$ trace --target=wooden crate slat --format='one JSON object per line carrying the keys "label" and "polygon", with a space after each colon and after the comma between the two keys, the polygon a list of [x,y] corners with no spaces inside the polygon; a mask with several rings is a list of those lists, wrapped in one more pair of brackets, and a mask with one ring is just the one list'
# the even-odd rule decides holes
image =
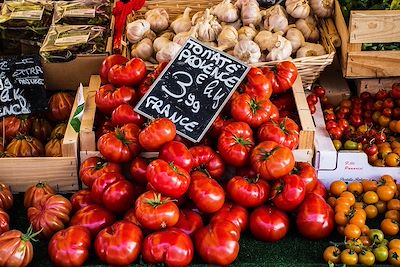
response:
{"label": "wooden crate slat", "polygon": [[357,78],[387,77],[400,75],[400,51],[362,51],[358,52],[348,52],[347,71],[347,76]]}

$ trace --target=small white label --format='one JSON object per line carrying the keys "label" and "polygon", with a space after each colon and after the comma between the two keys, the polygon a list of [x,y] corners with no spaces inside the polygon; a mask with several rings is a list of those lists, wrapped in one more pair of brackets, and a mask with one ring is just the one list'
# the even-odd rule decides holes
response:
{"label": "small white label", "polygon": [[13,10],[10,16],[11,18],[16,19],[36,20],[41,20],[44,12],[44,8],[40,9],[32,9],[28,10],[18,9]]}
{"label": "small white label", "polygon": [[88,32],[72,32],[74,33],[60,34],[59,35],[55,41],[55,45],[58,46],[74,45],[83,43],[87,43],[89,39],[90,35],[90,33]]}
{"label": "small white label", "polygon": [[94,18],[95,16],[95,9],[93,8],[79,8],[75,9],[66,9],[63,14],[64,17],[77,17],[90,18]]}

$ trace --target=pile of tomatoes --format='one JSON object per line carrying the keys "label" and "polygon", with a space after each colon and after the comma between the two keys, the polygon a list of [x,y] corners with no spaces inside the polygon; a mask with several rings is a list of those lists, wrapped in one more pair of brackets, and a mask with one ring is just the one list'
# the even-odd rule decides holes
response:
{"label": "pile of tomatoes", "polygon": [[[334,246],[330,246],[325,249],[324,256],[325,261],[335,263],[341,263],[349,265],[362,264],[369,266],[377,262],[388,262],[395,265],[400,265],[400,239],[392,239],[399,234],[400,212],[400,203],[398,186],[390,175],[384,175],[378,180],[362,180],[361,182],[355,181],[348,184],[339,180],[332,183],[330,187],[330,196],[327,201],[332,206],[335,211],[335,220],[338,232],[345,237],[345,243]],[[371,229],[367,224],[373,220],[379,222],[379,229]],[[385,238],[391,238],[390,242]]]}

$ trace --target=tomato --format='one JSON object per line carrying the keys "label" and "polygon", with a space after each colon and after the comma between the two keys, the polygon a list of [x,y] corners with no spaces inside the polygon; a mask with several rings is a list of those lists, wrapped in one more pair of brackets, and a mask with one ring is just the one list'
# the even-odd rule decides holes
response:
{"label": "tomato", "polygon": [[272,92],[272,88],[271,79],[267,78],[262,72],[261,70],[256,68],[252,67],[249,72],[248,72],[246,77],[247,79],[247,85],[249,86],[246,86],[245,93],[250,94],[248,95],[260,97],[267,99],[271,97]]}
{"label": "tomato", "polygon": [[313,193],[309,193],[299,207],[296,220],[297,227],[300,234],[309,239],[322,239],[327,237],[333,231],[334,227],[334,213],[332,209],[325,201],[322,197],[318,195]]}
{"label": "tomato", "polygon": [[0,266],[12,266],[24,267],[30,264],[33,258],[33,247],[31,242],[38,233],[33,233],[31,226],[24,235],[20,230],[11,230],[4,233],[0,235]]}
{"label": "tomato", "polygon": [[304,162],[296,162],[294,169],[291,172],[291,174],[295,174],[299,176],[303,181],[305,185],[306,193],[308,193],[312,191],[315,187],[317,183],[318,179],[317,178],[317,174],[315,169],[310,163]]}
{"label": "tomato", "polygon": [[159,155],[159,159],[161,159],[167,162],[172,162],[173,164],[178,166],[184,169],[188,172],[190,172],[193,166],[193,157],[192,155],[186,146],[186,145],[181,142],[175,141],[172,141],[165,143],[161,148]]}
{"label": "tomato", "polygon": [[223,116],[224,115],[218,114],[214,121],[213,122],[208,132],[211,136],[216,138],[221,134],[224,127],[233,121],[232,119],[228,119]]}
{"label": "tomato", "polygon": [[239,248],[239,228],[231,222],[226,220],[220,220],[209,223],[211,224],[202,228],[198,230],[195,234],[194,240],[195,244],[196,250],[200,256],[207,264],[218,265],[228,265],[234,262],[238,256]]}
{"label": "tomato", "polygon": [[0,235],[5,232],[6,232],[10,230],[9,227],[10,220],[9,216],[4,210],[0,208]]}
{"label": "tomato", "polygon": [[332,139],[336,140],[340,140],[343,134],[343,132],[341,128],[339,127],[334,127],[332,128],[328,131],[328,132],[331,138]]}
{"label": "tomato", "polygon": [[91,197],[91,191],[88,189],[81,189],[73,194],[70,198],[71,206],[72,204],[72,211],[75,212],[80,209],[92,204],[95,204]]}
{"label": "tomato", "polygon": [[113,162],[120,163],[128,162],[138,155],[141,149],[138,141],[140,129],[136,124],[130,123],[126,124],[120,128],[116,128],[114,132],[108,133],[101,136],[97,142],[98,149],[105,158]]}
{"label": "tomato", "polygon": [[111,114],[116,108],[122,104],[134,104],[137,98],[135,91],[132,87],[124,86],[117,88],[110,84],[107,84],[100,87],[96,92],[95,99],[96,107],[102,112],[107,115],[111,115]]}
{"label": "tomato", "polygon": [[235,121],[239,121],[246,122],[250,127],[255,128],[259,127],[263,123],[269,120],[270,118],[272,106],[272,102],[268,99],[257,97],[252,97],[245,93],[236,97],[231,103],[231,115]]}
{"label": "tomato", "polygon": [[146,74],[146,66],[144,62],[139,58],[133,58],[127,62],[120,64],[116,64],[110,68],[107,76],[109,83],[119,86],[128,86],[137,85],[145,78]]}
{"label": "tomato", "polygon": [[398,248],[393,248],[389,250],[389,253],[388,260],[391,265],[400,266],[400,249]]}
{"label": "tomato", "polygon": [[385,246],[379,246],[373,249],[373,253],[377,262],[385,262],[387,260],[389,256],[389,252],[387,247]]}
{"label": "tomato", "polygon": [[317,184],[316,185],[312,191],[312,193],[316,194],[320,196],[324,199],[326,199],[328,195],[327,189],[326,188],[323,183],[319,180],[317,180]]}
{"label": "tomato", "polygon": [[32,119],[31,119],[26,115],[20,115],[18,116],[9,116],[5,117],[1,120],[0,121],[0,135],[1,137],[5,136],[5,139],[8,141],[13,139],[18,133],[27,134],[28,134],[31,129],[32,123]]}
{"label": "tomato", "polygon": [[100,138],[99,137],[107,133],[112,132],[115,130],[116,126],[110,121],[112,120],[104,120],[106,121],[101,122],[95,133],[95,136],[96,140]]}
{"label": "tomato", "polygon": [[177,223],[176,223],[174,227],[180,230],[186,234],[190,236],[194,234],[197,230],[204,226],[203,221],[201,215],[197,212],[193,211],[189,209],[182,209],[180,210],[179,219]]}
{"label": "tomato", "polygon": [[355,251],[348,249],[346,249],[342,251],[340,256],[341,262],[347,266],[348,265],[356,265],[358,261],[358,255]]}
{"label": "tomato", "polygon": [[227,195],[236,203],[245,207],[256,207],[261,205],[266,202],[269,197],[270,193],[270,186],[265,180],[259,179],[259,175],[253,178],[249,177],[235,176],[229,180],[227,184],[226,191]]}
{"label": "tomato", "polygon": [[313,92],[320,98],[325,96],[326,92],[325,88],[319,85],[317,85],[313,88]]}
{"label": "tomato", "polygon": [[397,221],[388,218],[384,218],[386,219],[383,219],[380,225],[380,228],[384,234],[390,236],[394,236],[398,234],[399,230],[399,226]]}
{"label": "tomato", "polygon": [[289,227],[289,218],[285,212],[275,207],[271,206],[260,206],[253,211],[250,216],[250,228],[251,232],[256,239],[269,242],[275,242],[283,238],[287,234]]}
{"label": "tomato", "polygon": [[253,133],[252,130],[248,124],[244,122],[232,122],[225,126],[221,134],[218,139],[218,149],[222,158],[223,158],[225,162],[235,167],[241,167],[245,165],[248,161],[250,154],[251,149],[254,145]]}
{"label": "tomato", "polygon": [[329,247],[325,248],[323,255],[323,259],[328,263],[330,262],[334,264],[336,264],[340,263],[340,256],[341,252],[339,248],[335,246],[327,246]]}
{"label": "tomato", "polygon": [[13,205],[14,199],[13,200],[13,195],[10,189],[10,187],[2,183],[0,183],[0,207],[1,209],[6,210],[10,209]]}
{"label": "tomato", "polygon": [[213,213],[219,210],[223,205],[225,201],[225,193],[222,187],[218,183],[218,182],[203,172],[199,171],[194,171],[191,175],[191,183],[189,187],[188,194],[189,198],[194,202],[200,211],[207,213]]}
{"label": "tomato", "polygon": [[52,127],[49,121],[44,118],[40,117],[35,117],[32,119],[32,123],[31,132],[32,136],[38,139],[42,142],[46,142],[49,138],[52,130]]}
{"label": "tomato", "polygon": [[135,203],[135,214],[140,224],[146,228],[155,231],[160,230],[167,227],[174,226],[178,222],[179,216],[179,210],[176,204],[172,200],[157,193],[153,191],[147,191],[138,197]]}
{"label": "tomato", "polygon": [[117,54],[113,54],[113,55],[108,56],[103,60],[101,65],[100,68],[99,73],[101,80],[102,84],[104,84],[109,83],[108,78],[108,73],[111,67],[115,66],[113,65],[118,65],[123,64],[129,61],[130,60],[121,55]]}
{"label": "tomato", "polygon": [[156,151],[160,149],[162,145],[170,141],[174,140],[176,133],[176,127],[174,123],[170,119],[166,118],[159,118],[152,121],[140,132],[139,136],[139,140],[140,144],[145,150],[150,151]]}
{"label": "tomato", "polygon": [[176,165],[172,162],[169,163],[161,159],[156,159],[149,164],[147,168],[146,173],[147,179],[153,188],[158,192],[166,196],[174,198],[178,198],[184,195],[189,188],[190,180],[190,176],[188,172],[184,169]]}
{"label": "tomato", "polygon": [[74,102],[74,98],[70,93],[66,92],[57,92],[50,97],[48,104],[48,118],[53,121],[65,121],[69,119],[72,109]]}
{"label": "tomato", "polygon": [[42,197],[46,195],[53,195],[57,193],[55,191],[48,183],[44,182],[39,182],[35,185],[31,186],[25,191],[24,198],[24,208],[28,208],[35,205],[35,203],[39,202]]}
{"label": "tomato", "polygon": [[56,136],[62,134],[60,135],[65,135],[66,130],[67,128],[67,124],[65,123],[58,123],[52,130],[50,136],[50,138],[55,138]]}
{"label": "tomato", "polygon": [[284,61],[277,64],[271,70],[269,67],[265,67],[261,70],[266,76],[266,77],[271,79],[273,93],[277,94],[282,93],[290,89],[293,85],[298,75],[298,71],[296,66],[292,62],[288,61]]}
{"label": "tomato", "polygon": [[258,130],[257,137],[259,142],[266,141],[274,141],[281,145],[285,146],[292,150],[298,146],[299,142],[299,134],[300,130],[298,125],[291,119],[287,117],[281,118],[276,122],[270,121],[262,124]]}
{"label": "tomato", "polygon": [[203,170],[209,174],[213,178],[218,180],[224,175],[225,171],[225,165],[220,155],[214,151],[211,147],[205,146],[199,145],[201,146],[195,146],[190,148],[189,150],[193,157],[193,168]]}
{"label": "tomato", "polygon": [[33,137],[21,134],[17,134],[17,136],[8,144],[7,148],[7,152],[14,155],[18,157],[36,157],[43,156],[44,154],[44,148],[42,143],[37,139]]}
{"label": "tomato", "polygon": [[254,169],[259,173],[262,179],[269,180],[273,180],[288,174],[294,168],[295,164],[294,156],[292,152],[289,148],[282,146],[275,142],[271,141],[265,141],[258,144],[253,150],[251,154],[251,164]]}
{"label": "tomato", "polygon": [[115,216],[109,211],[102,207],[98,205],[92,204],[78,210],[71,219],[70,224],[71,226],[78,225],[86,227],[90,232],[92,237],[96,236],[98,232],[104,228],[113,224],[115,220]]}
{"label": "tomato", "polygon": [[90,233],[88,229],[82,226],[71,226],[67,228],[62,230],[61,230],[54,234],[49,242],[48,247],[48,254],[51,261],[55,266],[66,267],[77,267],[82,266],[89,256],[89,251],[91,244],[91,240]]}
{"label": "tomato", "polygon": [[139,126],[140,126],[145,122],[145,118],[141,115],[138,113],[134,111],[133,107],[129,104],[121,104],[113,110],[111,115],[111,119],[112,123],[118,126],[122,126],[125,124],[129,123],[133,123]]}
{"label": "tomato", "polygon": [[68,223],[70,219],[69,215],[70,215],[72,208],[70,201],[64,197],[60,195],[45,195],[32,207],[28,208],[28,218],[33,227],[33,231],[39,231],[43,229],[39,234],[42,238],[48,239],[56,232],[60,230],[65,228]]}
{"label": "tomato", "polygon": [[158,264],[163,263],[167,266],[179,267],[188,266],[191,262],[193,258],[194,254],[194,249],[192,241],[188,235],[178,229],[174,228],[170,228],[157,232],[153,233],[149,235],[143,240],[142,253],[143,258],[144,262],[151,264]]}
{"label": "tomato", "polygon": [[97,235],[94,242],[94,247],[97,255],[101,261],[113,266],[124,266],[133,263],[138,257],[140,253],[143,237],[142,232],[138,226],[133,223],[126,221],[119,221],[110,226],[107,227],[100,231]]}
{"label": "tomato", "polygon": [[[318,97],[314,94],[312,93],[306,96],[308,97],[306,98],[308,105],[316,105],[318,102]],[[331,120],[330,118],[325,117],[326,122],[327,121]],[[334,116],[334,114],[329,114],[332,115]],[[334,118],[331,119],[333,120]]]}
{"label": "tomato", "polygon": [[306,193],[304,182],[302,180],[298,175],[286,175],[281,178],[277,180],[275,180],[271,188],[271,195],[272,201],[276,207],[282,210],[287,211],[292,211],[304,200]]}
{"label": "tomato", "polygon": [[65,135],[57,134],[57,136],[48,141],[45,146],[45,156],[48,157],[62,157],[62,148],[64,136]]}
{"label": "tomato", "polygon": [[132,208],[130,209],[124,214],[123,219],[124,220],[128,221],[135,224],[141,228],[142,230],[146,230],[147,229],[143,229],[143,228],[137,219],[135,214],[135,210],[136,209]]}
{"label": "tomato", "polygon": [[248,211],[243,207],[239,205],[230,203],[224,203],[223,207],[215,213],[212,216],[210,222],[218,221],[223,220],[227,220],[233,223],[234,224],[243,232],[247,229],[248,225],[249,217]]}
{"label": "tomato", "polygon": [[147,182],[146,172],[148,164],[147,160],[139,156],[134,158],[130,164],[129,168],[129,172],[132,179],[135,182],[142,185],[146,185],[148,181]]}
{"label": "tomato", "polygon": [[115,163],[109,162],[108,162],[102,158],[98,157],[91,157],[87,159],[80,165],[79,174],[79,176],[81,180],[84,184],[90,188],[95,180],[99,177],[104,173],[114,172],[118,173],[122,173],[121,166]]}

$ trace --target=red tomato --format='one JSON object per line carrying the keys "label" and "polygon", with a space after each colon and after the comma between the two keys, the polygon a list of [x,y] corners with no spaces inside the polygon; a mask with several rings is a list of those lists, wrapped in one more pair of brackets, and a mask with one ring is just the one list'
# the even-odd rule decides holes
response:
{"label": "red tomato", "polygon": [[118,163],[122,163],[127,162],[133,159],[140,152],[139,137],[140,128],[136,124],[130,123],[126,124],[120,128],[116,128],[114,132],[107,133],[101,136],[98,141],[97,144],[98,149],[105,158],[110,161]]}
{"label": "red tomato", "polygon": [[130,60],[121,55],[117,54],[112,54],[114,55],[107,56],[103,61],[100,68],[99,73],[101,80],[102,84],[104,84],[109,83],[108,78],[108,73],[111,67],[115,66],[113,65],[118,65],[123,64],[129,61]]}
{"label": "red tomato", "polygon": [[266,202],[269,197],[270,193],[270,186],[265,180],[259,179],[259,177],[252,178],[248,177],[235,176],[229,180],[226,189],[227,195],[235,202],[245,207],[256,207],[261,205]]}
{"label": "red tomato", "polygon": [[107,227],[100,231],[96,237],[94,244],[95,251],[100,260],[112,266],[124,266],[133,263],[138,257],[140,253],[143,237],[141,229],[133,223],[126,221],[119,221],[110,226]]}
{"label": "red tomato", "polygon": [[252,96],[261,97],[267,99],[271,97],[272,92],[272,88],[271,79],[269,79],[265,76],[264,75],[260,69],[252,67],[250,71],[248,73],[246,77],[247,79],[247,85],[249,85],[245,87],[245,93],[246,93]]}
{"label": "red tomato", "polygon": [[95,136],[96,140],[103,135],[107,133],[112,132],[115,130],[116,126],[110,121],[112,120],[105,120],[105,121],[99,124],[100,125],[97,130],[96,129]]}
{"label": "red tomato", "polygon": [[326,188],[323,183],[319,180],[317,180],[317,182],[314,188],[311,192],[315,194],[320,195],[323,199],[327,199],[328,195],[327,189]]}
{"label": "red tomato", "polygon": [[6,185],[2,183],[0,183],[0,208],[4,210],[8,210],[9,209],[13,206],[13,195],[9,187],[9,186]]}
{"label": "red tomato", "polygon": [[400,84],[399,82],[392,84],[392,89],[390,91],[390,95],[395,99],[400,99]]}
{"label": "red tomato", "polygon": [[228,119],[223,116],[220,114],[218,114],[216,118],[212,124],[210,128],[208,133],[213,137],[216,138],[221,134],[224,127],[233,121],[232,119]]}
{"label": "red tomato", "polygon": [[140,84],[138,89],[139,97],[142,98],[147,92],[156,79],[165,67],[167,66],[168,62],[163,62],[158,64],[153,72],[149,73],[146,77]]}
{"label": "red tomato", "polygon": [[203,221],[201,215],[197,212],[193,211],[189,209],[181,209],[180,212],[179,219],[177,223],[174,227],[182,231],[186,234],[190,236],[203,226]]}
{"label": "red tomato", "polygon": [[98,232],[104,228],[113,224],[115,220],[115,216],[110,212],[104,208],[98,205],[89,205],[77,211],[71,219],[70,224],[71,226],[78,225],[86,227],[91,233],[92,237],[96,236]]}
{"label": "red tomato", "polygon": [[158,151],[161,147],[161,146],[170,141],[174,140],[176,133],[176,127],[174,123],[170,119],[166,118],[159,118],[154,120],[145,128],[140,132],[139,136],[139,140],[140,144],[145,150],[150,151]]}
{"label": "red tomato", "polygon": [[251,149],[253,148],[254,144],[253,134],[252,130],[248,124],[244,122],[232,122],[225,127],[222,132],[218,139],[218,149],[221,156],[225,161],[227,163],[235,167],[241,167],[247,164],[249,159]]}
{"label": "red tomato", "polygon": [[91,191],[88,189],[81,189],[73,194],[70,198],[70,200],[72,207],[72,211],[74,212],[89,205],[94,204],[95,204],[91,197]]}
{"label": "red tomato", "polygon": [[258,144],[253,150],[251,156],[251,164],[255,171],[259,172],[262,179],[269,180],[273,180],[288,174],[294,168],[295,164],[294,156],[292,152],[289,148],[282,146],[275,142],[271,141],[265,141]]}
{"label": "red tomato", "polygon": [[82,226],[71,226],[67,228],[59,231],[53,235],[48,245],[48,251],[49,257],[51,261],[55,266],[66,267],[77,267],[82,266],[89,256],[89,251],[91,244],[91,240],[90,233],[88,229]]}
{"label": "red tomato", "polygon": [[274,98],[272,99],[271,100],[273,104],[277,107],[279,111],[286,111],[293,112],[297,112],[297,109],[295,100],[292,91],[288,91],[279,95],[274,95]]}
{"label": "red tomato", "polygon": [[234,262],[238,256],[239,248],[239,243],[238,243],[240,231],[238,227],[231,222],[226,220],[220,220],[209,223],[211,224],[202,228],[198,230],[195,234],[194,240],[195,244],[196,250],[202,259],[208,264],[219,265],[223,266],[228,265]]}
{"label": "red tomato", "polygon": [[142,230],[146,230],[144,229],[143,228],[139,222],[136,217],[135,210],[136,209],[132,208],[128,210],[124,215],[123,220],[125,220],[135,224],[141,228]]}
{"label": "red tomato", "polygon": [[212,216],[210,222],[218,221],[223,220],[227,220],[233,223],[234,224],[243,232],[247,229],[249,219],[249,215],[246,209],[243,207],[239,205],[230,203],[224,203],[223,207],[215,213]]}
{"label": "red tomato", "polygon": [[133,107],[129,104],[121,104],[116,108],[112,111],[111,118],[112,123],[118,126],[122,126],[125,124],[129,123],[133,123],[139,126],[140,126],[145,122],[145,118],[138,113],[134,111]]}
{"label": "red tomato", "polygon": [[107,84],[100,87],[96,92],[95,99],[96,107],[102,112],[107,115],[111,115],[114,109],[115,109],[120,105],[125,103],[130,104],[134,104],[137,97],[134,89],[128,86],[124,86],[117,88],[110,84]]}
{"label": "red tomato", "polygon": [[29,187],[24,194],[24,208],[28,208],[35,205],[35,203],[39,202],[42,197],[46,195],[52,195],[56,194],[55,190],[48,184],[45,182],[38,182],[37,184]]}
{"label": "red tomato", "polygon": [[282,145],[287,147],[292,150],[298,147],[299,141],[299,134],[300,130],[298,125],[291,119],[287,117],[283,118],[279,118],[277,122],[270,121],[265,123],[260,126],[257,133],[257,137],[259,142],[266,141],[274,141]]}
{"label": "red tomato", "polygon": [[249,127],[255,128],[259,127],[263,123],[269,120],[271,115],[272,103],[269,99],[267,99],[256,97],[252,97],[245,93],[236,97],[231,103],[231,115],[235,121],[240,121],[245,122],[251,126]]}
{"label": "red tomato", "polygon": [[212,178],[216,179],[220,179],[224,175],[225,169],[225,165],[220,155],[215,152],[211,147],[207,146],[193,146],[189,150],[193,157],[193,168],[199,168],[207,172]]}
{"label": "red tomato", "polygon": [[181,142],[175,141],[171,141],[166,143],[162,146],[159,154],[159,158],[162,159],[167,162],[172,162],[173,164],[178,166],[184,169],[189,172],[190,172],[193,166],[193,157],[192,155],[186,146],[186,145]]}
{"label": "red tomato", "polygon": [[120,173],[122,172],[121,167],[121,166],[115,163],[109,162],[108,162],[102,158],[98,157],[91,157],[87,159],[80,165],[79,174],[79,176],[81,180],[84,184],[90,188],[95,180],[99,177],[104,173],[115,172]]}
{"label": "red tomato", "polygon": [[295,209],[304,199],[306,194],[305,185],[302,179],[297,175],[286,175],[281,178],[277,180],[275,180],[271,188],[271,195],[272,201],[276,207],[282,210],[287,211],[291,211]]}
{"label": "red tomato", "polygon": [[294,169],[291,172],[291,174],[295,174],[299,176],[303,181],[305,185],[306,193],[310,192],[314,189],[317,184],[318,180],[316,171],[314,167],[309,163],[305,162],[296,162]]}
{"label": "red tomato", "polygon": [[272,89],[273,93],[282,93],[290,89],[293,85],[298,75],[298,71],[296,66],[292,62],[288,61],[284,61],[278,63],[272,70],[267,67],[263,67],[262,71],[266,76],[266,77],[271,79]]}
{"label": "red tomato", "polygon": [[69,215],[70,215],[72,208],[70,201],[64,197],[60,195],[45,195],[32,207],[28,208],[28,218],[32,226],[34,231],[38,231],[42,230],[39,235],[44,238],[48,239],[56,232],[64,228],[68,223],[70,219]]}
{"label": "red tomato", "polygon": [[174,228],[171,228],[156,232],[149,235],[144,239],[142,249],[142,254],[144,262],[151,264],[158,264],[163,263],[167,266],[176,267],[181,267],[188,266],[191,262],[194,255],[194,251],[193,244],[189,236],[183,232],[178,229]]}
{"label": "red tomato", "polygon": [[169,163],[161,159],[156,159],[148,165],[146,173],[147,179],[153,188],[158,192],[166,196],[174,198],[179,198],[183,196],[189,188],[190,180],[190,174],[184,169],[174,164],[173,162]]}
{"label": "red tomato", "polygon": [[275,207],[271,206],[260,206],[253,211],[250,216],[250,228],[251,232],[255,238],[264,241],[271,242],[275,242],[283,238],[287,234],[289,227],[289,218],[285,212]]}
{"label": "red tomato", "polygon": [[148,164],[147,160],[139,156],[135,158],[134,158],[130,164],[129,171],[131,177],[133,181],[137,183],[142,185],[146,185],[148,181],[147,182],[146,172]]}
{"label": "red tomato", "polygon": [[328,205],[322,197],[318,195],[313,193],[309,193],[304,200],[298,209],[296,221],[297,227],[300,234],[309,239],[317,240],[323,239],[329,236],[333,230],[335,225],[334,216],[334,212],[329,204]]}
{"label": "red tomato", "polygon": [[5,117],[0,120],[0,135],[1,137],[5,136],[5,139],[8,141],[12,140],[19,133],[27,134],[30,132],[32,125],[32,119],[26,115],[15,116],[13,115],[14,116],[9,116]]}
{"label": "red tomato", "polygon": [[65,121],[69,119],[72,109],[74,102],[74,98],[70,93],[66,92],[57,92],[50,97],[48,104],[48,118],[53,121]]}
{"label": "red tomato", "polygon": [[203,172],[199,171],[194,171],[191,175],[192,180],[188,191],[188,195],[192,200],[200,211],[207,213],[213,213],[219,210],[223,206],[225,199],[225,194],[223,189],[218,183],[218,182]]}
{"label": "red tomato", "polygon": [[318,85],[313,88],[313,92],[320,98],[325,96],[326,92],[325,88],[319,85]]}
{"label": "red tomato", "polygon": [[160,194],[153,191],[147,191],[137,198],[135,205],[135,214],[137,219],[142,226],[151,230],[155,231],[160,230],[167,227],[174,226],[178,222],[179,216],[179,209],[175,203],[169,198],[165,197]]}
{"label": "red tomato", "polygon": [[10,220],[9,216],[4,210],[0,208],[0,235],[5,232],[9,231],[9,224]]}
{"label": "red tomato", "polygon": [[145,78],[146,74],[146,66],[144,62],[139,58],[134,58],[123,64],[117,64],[111,67],[108,73],[107,77],[109,82],[117,86],[130,86],[137,85]]}

